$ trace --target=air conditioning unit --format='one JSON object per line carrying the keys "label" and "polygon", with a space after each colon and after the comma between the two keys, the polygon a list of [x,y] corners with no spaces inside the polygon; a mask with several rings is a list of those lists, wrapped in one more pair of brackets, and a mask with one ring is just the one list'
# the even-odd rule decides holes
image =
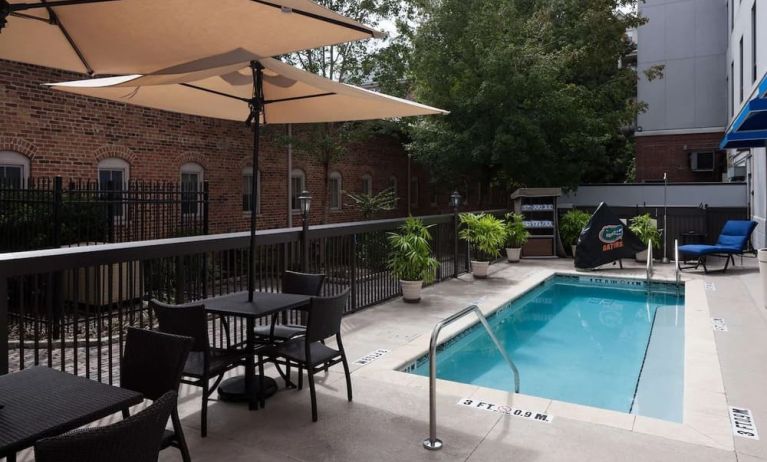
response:
{"label": "air conditioning unit", "polygon": [[690,160],[691,170],[694,172],[709,172],[714,171],[714,167],[715,153],[712,151],[704,152],[694,152],[690,153]]}
{"label": "air conditioning unit", "polygon": [[745,166],[735,166],[733,167],[729,167],[727,171],[727,178],[729,182],[741,182],[746,180],[747,171]]}

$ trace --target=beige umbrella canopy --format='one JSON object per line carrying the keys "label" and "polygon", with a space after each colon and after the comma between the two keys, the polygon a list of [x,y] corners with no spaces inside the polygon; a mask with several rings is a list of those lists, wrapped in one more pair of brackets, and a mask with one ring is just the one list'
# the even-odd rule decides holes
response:
{"label": "beige umbrella canopy", "polygon": [[[253,171],[258,171],[259,141],[259,128],[262,123],[311,123],[377,119],[424,115],[447,114],[443,110],[333,81],[299,69],[271,58],[259,58],[254,54],[240,49],[144,75],[133,75],[48,84],[57,90],[175,112],[223,119],[245,121],[254,127]],[[255,247],[256,214],[252,212],[250,246],[253,256]],[[249,292],[251,301],[254,288],[253,261],[249,258]],[[252,197],[257,197],[256,182],[252,182]],[[252,124],[257,118],[261,123]]]}
{"label": "beige umbrella canopy", "polygon": [[274,56],[299,50],[381,36],[379,32],[307,0],[4,0],[0,0],[0,59],[4,59],[89,74],[117,74],[146,73],[203,57],[220,54],[239,47],[245,47],[260,56]]}
{"label": "beige umbrella canopy", "polygon": [[311,123],[377,119],[446,113],[439,109],[330,80],[270,58],[257,59],[255,55],[243,50],[236,51],[167,69],[147,75],[134,75],[48,84],[57,90],[175,112],[222,119],[245,121],[250,115],[250,104],[254,91],[254,74],[251,68],[251,60],[261,65],[263,78],[263,109],[261,113],[261,123]]}

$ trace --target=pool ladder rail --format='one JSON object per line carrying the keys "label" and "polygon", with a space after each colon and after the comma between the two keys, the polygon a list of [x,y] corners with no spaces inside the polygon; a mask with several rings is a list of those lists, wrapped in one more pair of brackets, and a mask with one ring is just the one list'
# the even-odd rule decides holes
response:
{"label": "pool ladder rail", "polygon": [[443,442],[436,435],[436,369],[437,365],[436,356],[439,335],[442,328],[452,323],[470,313],[475,313],[484,328],[490,337],[493,343],[513,372],[514,376],[515,393],[519,393],[520,387],[519,371],[516,366],[507,354],[498,340],[492,331],[486,318],[482,313],[477,305],[471,305],[456,313],[438,322],[434,327],[432,331],[428,356],[429,362],[429,399],[430,409],[429,420],[430,436],[422,442],[425,449],[432,450],[438,450],[442,448]]}

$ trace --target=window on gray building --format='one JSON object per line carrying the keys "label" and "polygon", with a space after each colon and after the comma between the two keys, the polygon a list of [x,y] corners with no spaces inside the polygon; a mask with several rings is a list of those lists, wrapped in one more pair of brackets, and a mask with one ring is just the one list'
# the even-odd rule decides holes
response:
{"label": "window on gray building", "polygon": [[757,77],[757,29],[757,19],[756,0],[752,6],[751,13],[751,21],[752,43],[752,83],[756,81]]}

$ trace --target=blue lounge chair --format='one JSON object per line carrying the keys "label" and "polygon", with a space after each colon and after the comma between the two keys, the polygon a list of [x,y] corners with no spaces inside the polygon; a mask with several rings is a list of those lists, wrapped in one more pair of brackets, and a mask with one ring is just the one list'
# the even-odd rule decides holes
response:
{"label": "blue lounge chair", "polygon": [[688,256],[697,258],[697,263],[693,266],[681,267],[682,269],[693,268],[697,269],[701,264],[707,274],[708,272],[706,265],[706,256],[721,256],[726,257],[726,262],[722,272],[726,271],[731,259],[734,265],[734,255],[742,255],[745,251],[752,233],[757,226],[756,222],[748,220],[728,220],[724,226],[715,245],[704,245],[700,244],[679,246],[679,253],[684,257]]}

